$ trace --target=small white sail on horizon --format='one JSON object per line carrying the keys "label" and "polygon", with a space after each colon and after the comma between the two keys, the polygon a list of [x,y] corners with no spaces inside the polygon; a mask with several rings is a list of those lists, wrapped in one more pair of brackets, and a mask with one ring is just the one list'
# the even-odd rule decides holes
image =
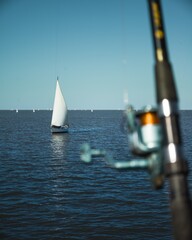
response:
{"label": "small white sail on horizon", "polygon": [[58,133],[67,132],[68,130],[69,125],[68,122],[68,112],[66,103],[59,84],[58,77],[57,79],[56,86],[55,97],[54,101],[52,117],[51,124],[51,129],[52,133]]}

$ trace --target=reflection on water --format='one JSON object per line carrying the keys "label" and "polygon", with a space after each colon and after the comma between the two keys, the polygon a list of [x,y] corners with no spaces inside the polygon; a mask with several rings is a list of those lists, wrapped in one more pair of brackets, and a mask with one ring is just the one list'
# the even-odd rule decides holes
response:
{"label": "reflection on water", "polygon": [[64,158],[66,156],[67,144],[69,141],[69,134],[67,133],[62,134],[62,133],[60,134],[52,134],[51,143],[51,147],[53,151],[53,156],[56,158]]}

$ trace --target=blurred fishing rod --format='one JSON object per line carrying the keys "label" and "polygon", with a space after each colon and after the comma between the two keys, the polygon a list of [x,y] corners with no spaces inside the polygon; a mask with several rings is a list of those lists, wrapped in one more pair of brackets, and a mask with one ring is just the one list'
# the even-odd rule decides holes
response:
{"label": "blurred fishing rod", "polygon": [[174,231],[175,239],[182,240],[192,240],[192,209],[187,180],[188,169],[186,160],[184,158],[182,152],[182,144],[179,121],[178,98],[172,69],[167,50],[166,41],[166,36],[163,22],[163,18],[160,0],[148,0],[151,26],[154,50],[155,60],[155,73],[156,95],[156,99],[158,107],[158,111],[163,133],[163,142],[162,147],[164,162],[164,172],[169,181],[170,193],[170,202]]}
{"label": "blurred fishing rod", "polygon": [[124,128],[128,134],[129,146],[132,153],[139,158],[123,161],[116,161],[104,149],[93,149],[86,143],[81,146],[81,158],[84,162],[89,163],[96,157],[103,157],[110,166],[119,169],[147,169],[150,175],[152,184],[155,189],[159,189],[163,187],[164,179],[167,178],[169,182],[170,196],[170,205],[172,217],[174,235],[176,240],[192,240],[192,207],[187,180],[188,170],[187,162],[184,158],[182,151],[182,146],[181,133],[179,121],[179,117],[178,98],[172,69],[168,54],[166,43],[166,37],[164,28],[162,10],[160,0],[147,0],[149,8],[150,18],[155,59],[155,76],[156,94],[157,108],[148,105],[137,112],[128,102],[128,98],[126,98],[126,107],[123,118]]}

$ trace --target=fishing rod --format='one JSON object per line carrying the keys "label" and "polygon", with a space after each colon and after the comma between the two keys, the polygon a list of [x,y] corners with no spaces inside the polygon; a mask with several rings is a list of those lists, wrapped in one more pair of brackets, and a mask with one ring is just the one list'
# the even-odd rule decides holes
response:
{"label": "fishing rod", "polygon": [[163,140],[162,149],[164,161],[164,172],[169,181],[170,193],[170,202],[174,231],[175,239],[182,240],[188,240],[192,239],[192,209],[187,180],[188,169],[186,160],[184,158],[182,151],[182,147],[181,132],[179,123],[179,119],[178,98],[172,69],[167,50],[166,41],[166,37],[164,28],[162,11],[161,7],[160,0],[148,0],[149,9],[153,42],[155,59],[155,72],[156,94],[156,99],[158,107],[158,111],[163,133]]}
{"label": "fishing rod", "polygon": [[155,108],[150,105],[145,106],[143,109],[137,111],[128,103],[125,109],[123,117],[124,128],[128,134],[129,146],[131,151],[137,158],[125,161],[114,160],[105,150],[99,149],[93,149],[86,143],[81,146],[81,158],[84,162],[89,163],[96,157],[103,157],[110,166],[117,169],[125,169],[129,170],[138,169],[144,169],[148,170],[152,184],[155,189],[162,189],[166,177],[169,181],[170,197],[170,205],[172,217],[174,235],[176,240],[192,240],[192,207],[187,180],[188,170],[187,162],[184,157],[182,151],[182,147],[181,132],[179,122],[179,116],[178,99],[173,72],[169,58],[166,43],[166,37],[164,28],[162,10],[160,0],[147,0],[148,2],[151,27],[155,59],[155,75],[156,95],[157,107]]}

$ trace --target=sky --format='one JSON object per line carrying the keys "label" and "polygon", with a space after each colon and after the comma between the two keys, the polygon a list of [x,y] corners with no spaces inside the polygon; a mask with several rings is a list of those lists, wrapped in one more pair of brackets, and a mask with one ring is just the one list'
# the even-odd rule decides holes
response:
{"label": "sky", "polygon": [[[0,0],[0,109],[51,109],[53,105],[57,76],[59,76],[60,84],[69,109],[125,109],[124,93],[128,92],[129,103],[138,109],[148,104],[155,106],[156,102],[154,76],[154,57],[147,0]],[[192,0],[162,0],[162,4],[169,56],[174,70],[175,80],[178,92],[180,109],[192,109],[192,4]]]}

